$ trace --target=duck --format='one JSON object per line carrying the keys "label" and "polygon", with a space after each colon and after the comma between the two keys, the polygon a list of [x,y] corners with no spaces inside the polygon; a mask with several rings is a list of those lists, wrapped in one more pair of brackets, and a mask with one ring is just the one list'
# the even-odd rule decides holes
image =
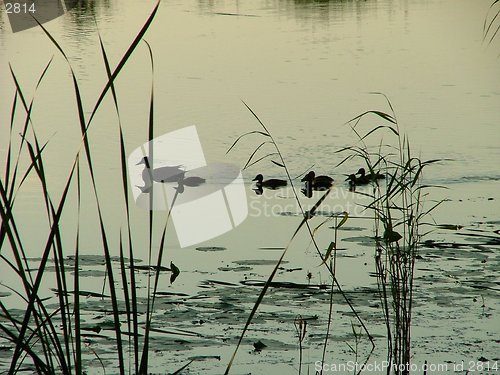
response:
{"label": "duck", "polygon": [[348,182],[351,187],[354,187],[360,185],[364,185],[368,184],[373,180],[370,180],[367,176],[363,175],[362,175],[358,177],[354,174],[350,174],[345,181],[349,181]]}
{"label": "duck", "polygon": [[313,190],[326,190],[330,188],[333,184],[334,180],[332,177],[324,175],[318,176],[316,176],[314,171],[311,171],[305,175],[302,179],[301,182],[306,182],[306,187],[309,183],[310,188]]}
{"label": "duck", "polygon": [[170,166],[166,166],[155,168],[151,170],[149,159],[146,155],[136,164],[139,165],[144,164],[145,167],[142,173],[142,177],[146,187],[151,184],[151,180],[155,182],[177,182],[184,179],[185,170],[181,169],[182,165]]}
{"label": "duck", "polygon": [[377,180],[378,179],[385,179],[385,175],[384,174],[376,173],[364,174],[366,173],[364,168],[360,168],[356,174],[359,174],[361,179],[362,178],[366,177],[369,181]]}
{"label": "duck", "polygon": [[256,186],[258,187],[262,187],[270,189],[276,189],[287,186],[287,182],[286,180],[276,179],[272,179],[264,180],[262,174],[258,174],[252,181],[256,181]]}
{"label": "duck", "polygon": [[352,187],[362,185],[366,185],[379,179],[385,179],[385,174],[375,173],[366,174],[366,172],[364,168],[360,168],[356,174],[351,174],[347,177],[346,181],[348,181],[350,186]]}

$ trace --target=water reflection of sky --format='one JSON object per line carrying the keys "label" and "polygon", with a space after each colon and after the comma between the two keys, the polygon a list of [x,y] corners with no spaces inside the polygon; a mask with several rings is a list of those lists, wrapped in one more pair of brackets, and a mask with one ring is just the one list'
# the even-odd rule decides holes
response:
{"label": "water reflection of sky", "polygon": [[[429,4],[419,1],[401,3],[368,1],[326,2],[292,1],[223,3],[197,1],[195,2],[163,2],[147,38],[153,49],[155,61],[155,90],[157,102],[162,104],[156,114],[158,133],[195,123],[199,127],[201,135],[214,158],[222,158],[225,150],[236,136],[258,126],[238,100],[243,99],[262,116],[280,142],[289,162],[298,169],[305,168],[312,161],[328,169],[339,161],[333,151],[355,141],[343,123],[366,109],[388,109],[381,98],[367,95],[371,91],[385,92],[392,100],[403,128],[409,131],[416,151],[422,150],[424,158],[449,157],[457,160],[453,165],[436,169],[438,174],[455,179],[465,174],[498,176],[497,169],[499,136],[496,128],[499,118],[498,105],[499,88],[495,43],[488,49],[481,45],[482,29],[487,7],[475,2]],[[82,2],[66,16],[46,25],[65,49],[82,84],[83,93],[90,99],[102,88],[105,78],[94,22],[95,17],[111,62],[115,65],[153,7],[153,2],[106,2]],[[54,65],[58,72],[48,76],[37,108],[53,108],[59,101],[61,109],[74,106],[65,93],[67,72],[60,56],[40,30],[11,34],[4,23],[0,66],[4,72],[10,61],[27,90],[32,88],[43,67],[53,54],[56,58]],[[141,46],[128,64],[117,84],[130,139],[141,141],[144,135],[140,127],[147,109],[147,95],[151,81],[150,64],[145,46]],[[71,115],[63,111],[59,117],[51,120],[49,132],[60,132]],[[8,85],[2,85],[0,96],[2,102],[9,102],[12,94]],[[253,145],[243,145],[236,157],[243,161]],[[103,114],[102,123],[113,123],[113,108]],[[269,166],[269,174],[280,174],[280,170]],[[102,139],[109,139],[109,133],[103,130]]]}

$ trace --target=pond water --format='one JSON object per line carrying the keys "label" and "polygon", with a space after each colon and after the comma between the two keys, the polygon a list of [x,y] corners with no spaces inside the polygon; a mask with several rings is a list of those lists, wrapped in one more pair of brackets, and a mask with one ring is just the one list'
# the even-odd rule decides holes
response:
{"label": "pond water", "polygon": [[[500,130],[500,84],[499,65],[500,37],[489,45],[483,42],[483,26],[491,1],[439,0],[294,1],[290,0],[200,1],[163,1],[145,38],[153,51],[154,73],[146,43],[141,43],[115,82],[127,154],[147,142],[151,86],[154,81],[155,137],[195,124],[208,162],[231,162],[242,168],[260,140],[256,134],[245,138],[226,156],[228,148],[243,133],[261,128],[242,100],[259,116],[277,141],[293,178],[313,166],[318,173],[332,175],[337,182],[323,213],[349,211],[353,215],[339,232],[337,278],[377,342],[369,362],[385,361],[385,331],[374,272],[373,222],[353,204],[367,202],[349,191],[343,177],[361,166],[358,159],[336,167],[346,155],[336,152],[358,140],[346,122],[367,110],[391,111],[384,97],[373,92],[386,94],[395,110],[401,131],[409,135],[413,153],[423,159],[447,159],[428,168],[423,182],[448,188],[433,190],[428,200],[448,199],[427,221],[457,225],[460,229],[436,228],[425,238],[417,264],[413,338],[414,363],[448,364],[435,373],[453,372],[453,363],[500,360],[500,279],[499,192]],[[195,356],[207,356],[191,365],[187,373],[222,374],[262,285],[301,220],[291,188],[254,195],[250,182],[259,172],[268,177],[285,178],[282,168],[266,160],[243,171],[250,215],[239,227],[217,238],[184,249],[179,246],[173,225],[168,226],[165,262],[173,261],[182,272],[172,285],[163,277],[155,324],[154,348],[151,357],[152,372],[174,371]],[[14,87],[9,63],[28,101],[35,97],[32,122],[41,143],[49,142],[44,154],[49,190],[57,201],[80,146],[80,132],[69,65],[39,27],[12,34],[4,8],[0,8],[0,173],[4,176]],[[274,281],[282,283],[270,288],[243,342],[232,373],[298,373],[298,344],[293,321],[299,314],[310,319],[302,356],[311,374],[321,356],[331,295],[319,286],[331,282],[305,231],[300,231]],[[107,81],[97,31],[102,38],[111,65],[115,67],[153,9],[154,1],[105,0],[81,2],[65,15],[44,25],[64,50],[80,85],[87,117]],[[113,100],[108,96],[96,116],[89,131],[100,201],[109,232],[112,255],[117,255],[120,229],[126,224],[121,195],[115,193],[121,186],[118,126]],[[48,230],[38,180],[31,176],[18,193],[14,210],[31,264],[36,268]],[[88,172],[83,170],[81,273],[87,290],[100,294],[104,276],[103,257]],[[103,372],[95,351],[107,367],[115,364],[114,349],[105,338],[112,337],[107,301],[89,295],[83,303],[89,373]],[[361,336],[357,355],[348,347],[356,342],[350,324],[357,321],[341,296],[334,293],[331,341],[326,355],[329,365],[365,360],[372,348],[365,336]],[[131,205],[138,264],[147,265],[148,212]],[[61,226],[68,242],[68,265],[72,264],[77,202],[72,194]],[[318,230],[317,241],[324,250],[334,237],[331,223]],[[8,343],[1,343],[0,368],[13,356]],[[364,132],[383,123],[374,115],[359,125]],[[138,269],[137,289],[144,293],[147,282],[146,271]],[[17,145],[24,115],[20,110],[12,138]],[[0,281],[15,288],[20,284],[6,271]],[[34,91],[41,72],[54,57],[41,85]],[[392,143],[394,138],[373,136],[374,143]],[[252,344],[260,340],[268,347],[255,353]],[[50,290],[53,281],[46,280],[45,296],[56,297]],[[155,229],[156,247],[161,233],[161,222]],[[8,246],[2,245],[2,254],[11,259]],[[321,216],[310,221],[313,228],[322,222]],[[90,333],[93,326],[105,327],[98,333]],[[304,206],[315,203],[301,196]],[[3,301],[13,297],[6,288]],[[28,165],[24,155],[20,165]]]}

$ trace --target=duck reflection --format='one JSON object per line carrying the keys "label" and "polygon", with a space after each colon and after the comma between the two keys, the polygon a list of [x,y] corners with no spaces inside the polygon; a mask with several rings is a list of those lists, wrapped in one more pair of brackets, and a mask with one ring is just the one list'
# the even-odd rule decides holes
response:
{"label": "duck reflection", "polygon": [[256,186],[252,189],[255,193],[257,195],[261,195],[263,194],[263,190],[262,186],[256,185],[258,186]]}
{"label": "duck reflection", "polygon": [[184,189],[186,186],[189,187],[198,187],[206,182],[206,179],[203,178],[198,176],[193,176],[191,177],[183,178],[176,182],[179,184],[173,188],[178,192],[176,193],[180,194],[184,193]]}

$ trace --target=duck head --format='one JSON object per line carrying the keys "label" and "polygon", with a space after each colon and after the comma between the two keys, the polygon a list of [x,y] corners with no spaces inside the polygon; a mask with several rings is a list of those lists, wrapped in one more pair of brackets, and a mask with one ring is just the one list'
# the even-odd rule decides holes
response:
{"label": "duck head", "polygon": [[354,174],[350,174],[346,179],[345,181],[349,181],[349,185],[356,185],[356,176]]}
{"label": "duck head", "polygon": [[263,175],[262,174],[258,174],[252,181],[257,181],[257,183],[262,183],[263,179]]}
{"label": "duck head", "polygon": [[311,171],[307,173],[301,180],[301,182],[308,181],[310,182],[314,180],[315,176],[315,172],[313,171]]}
{"label": "duck head", "polygon": [[366,173],[364,168],[360,168],[356,174],[358,174],[362,176],[365,176],[365,172]]}

